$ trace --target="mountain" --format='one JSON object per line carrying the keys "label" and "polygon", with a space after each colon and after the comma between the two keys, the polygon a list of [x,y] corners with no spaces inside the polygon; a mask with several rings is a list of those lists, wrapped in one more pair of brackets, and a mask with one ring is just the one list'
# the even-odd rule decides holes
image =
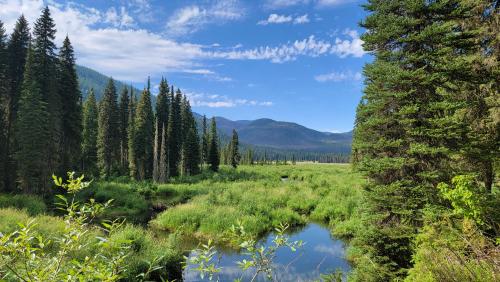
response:
{"label": "mountain", "polygon": [[[352,141],[352,132],[340,133],[330,133],[317,131],[292,122],[277,121],[265,118],[254,120],[240,120],[234,121],[221,117],[216,117],[217,126],[223,142],[228,140],[234,128],[238,133],[240,141],[246,147],[251,146],[260,151],[274,152],[278,154],[285,152],[333,153],[340,154],[349,154]],[[89,68],[81,66],[77,66],[77,72],[83,97],[85,98],[89,89],[94,88],[97,99],[100,99],[108,81],[109,77]],[[123,87],[131,87],[121,81],[114,81],[119,94]],[[201,123],[201,115],[194,113],[200,125]],[[134,91],[138,96],[140,91],[134,87]],[[156,100],[153,95],[152,100],[153,106]]]}

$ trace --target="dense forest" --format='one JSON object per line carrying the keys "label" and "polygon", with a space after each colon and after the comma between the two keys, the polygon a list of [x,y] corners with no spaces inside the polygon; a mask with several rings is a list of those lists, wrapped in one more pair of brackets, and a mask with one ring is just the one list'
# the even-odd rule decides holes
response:
{"label": "dense forest", "polygon": [[[17,187],[26,193],[43,194],[50,192],[50,174],[64,175],[66,171],[80,171],[90,177],[106,178],[127,175],[138,180],[150,179],[162,183],[178,175],[191,175],[199,173],[202,164],[209,164],[212,170],[217,171],[219,164],[219,139],[214,118],[209,129],[205,116],[200,138],[194,116],[186,96],[162,79],[156,101],[156,109],[152,108],[150,81],[138,98],[134,92],[134,88],[122,87],[119,94],[113,79],[109,79],[99,102],[93,89],[89,89],[89,93],[83,104],[77,77],[74,53],[70,40],[66,37],[58,53],[54,42],[56,29],[47,7],[35,24],[32,37],[26,19],[21,15],[9,40],[2,25],[1,30],[2,74],[2,95],[1,174],[1,191],[14,191]],[[234,167],[239,163],[239,146],[228,141],[231,151]]]}

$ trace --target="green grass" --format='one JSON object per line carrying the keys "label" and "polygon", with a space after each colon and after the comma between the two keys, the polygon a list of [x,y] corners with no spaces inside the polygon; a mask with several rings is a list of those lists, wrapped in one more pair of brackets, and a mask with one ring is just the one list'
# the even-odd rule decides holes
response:
{"label": "green grass", "polygon": [[[159,185],[156,192],[156,201],[170,201],[172,207],[160,214],[150,224],[154,229],[180,232],[200,238],[211,238],[219,241],[224,240],[231,226],[239,220],[250,234],[257,236],[264,234],[280,223],[287,223],[293,226],[304,224],[308,221],[318,221],[338,225],[352,218],[360,204],[362,180],[358,173],[353,173],[349,165],[320,164],[302,164],[293,166],[240,166],[236,172],[232,168],[223,167],[220,173],[203,175],[195,181],[181,181],[171,184]],[[181,204],[173,206],[172,198]],[[288,181],[281,181],[282,176],[288,176]]]}
{"label": "green grass", "polygon": [[45,213],[47,210],[47,206],[42,198],[34,195],[14,194],[0,194],[0,208],[7,208],[9,207],[26,210],[30,215],[36,215]]}

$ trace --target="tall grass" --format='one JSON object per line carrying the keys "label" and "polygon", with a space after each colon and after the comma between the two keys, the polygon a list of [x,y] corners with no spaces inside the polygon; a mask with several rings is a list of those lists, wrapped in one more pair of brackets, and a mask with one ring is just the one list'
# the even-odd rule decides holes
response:
{"label": "tall grass", "polygon": [[360,204],[362,178],[357,174],[352,172],[348,165],[316,164],[291,166],[242,166],[237,169],[223,168],[219,174],[204,175],[195,181],[184,180],[179,183],[159,185],[157,193],[171,198],[182,199],[179,204],[168,209],[151,222],[151,226],[156,229],[181,232],[198,237],[223,240],[231,226],[239,220],[250,234],[257,236],[264,234],[282,221],[292,225],[301,225],[310,220],[339,224],[351,218]]}

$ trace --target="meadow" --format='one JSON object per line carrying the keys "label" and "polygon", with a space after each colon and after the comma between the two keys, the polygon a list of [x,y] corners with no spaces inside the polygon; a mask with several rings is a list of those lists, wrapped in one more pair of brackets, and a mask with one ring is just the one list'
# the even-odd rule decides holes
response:
{"label": "meadow", "polygon": [[[193,238],[203,241],[211,238],[221,244],[230,245],[229,234],[231,226],[241,222],[248,234],[256,238],[264,235],[281,223],[286,223],[292,226],[304,225],[308,222],[319,222],[329,225],[337,234],[346,239],[349,235],[349,226],[355,219],[361,204],[361,186],[363,181],[359,174],[352,171],[350,165],[332,164],[299,164],[291,165],[240,166],[236,169],[223,166],[218,173],[207,172],[191,177],[179,177],[167,184],[155,184],[148,182],[137,182],[124,178],[117,178],[110,181],[97,181],[76,196],[80,202],[88,201],[91,197],[101,204],[113,198],[112,206],[101,216],[101,220],[123,218],[126,223],[111,235],[110,240],[118,243],[124,240],[133,241],[132,253],[126,263],[131,278],[147,269],[147,260],[156,258],[159,254],[164,255],[162,263],[165,267],[152,273],[151,277],[162,275],[170,279],[179,277],[183,250],[179,243],[187,238]],[[0,198],[0,233],[12,232],[18,222],[25,223],[31,219],[44,224],[36,225],[36,231],[45,236],[56,236],[64,230],[63,220],[55,210],[53,200],[45,201],[38,197],[3,194]],[[95,238],[103,232],[97,227],[88,231],[88,246],[95,246]],[[92,252],[94,248],[90,247],[75,255],[84,256]],[[59,246],[53,245],[50,250],[56,252]]]}

